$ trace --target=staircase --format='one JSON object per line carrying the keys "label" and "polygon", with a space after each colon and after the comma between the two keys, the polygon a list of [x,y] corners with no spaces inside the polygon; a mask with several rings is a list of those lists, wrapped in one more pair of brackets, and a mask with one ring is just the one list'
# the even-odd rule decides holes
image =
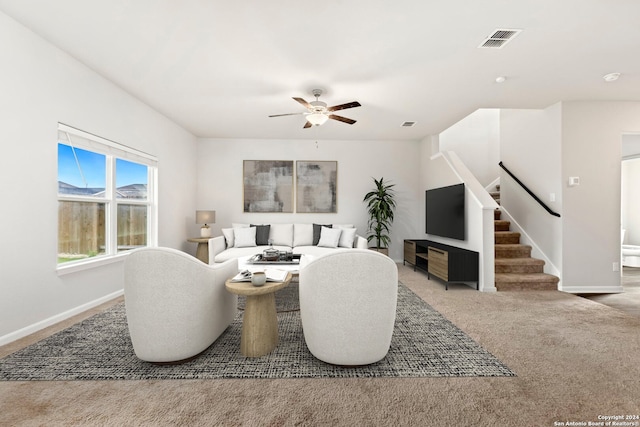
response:
{"label": "staircase", "polygon": [[[559,277],[542,272],[545,262],[539,259],[531,258],[531,246],[520,244],[520,233],[510,231],[510,221],[501,220],[501,211],[497,208],[494,213],[495,253],[495,286],[498,291],[533,290],[557,290]],[[499,186],[498,191],[490,193],[499,205]]]}

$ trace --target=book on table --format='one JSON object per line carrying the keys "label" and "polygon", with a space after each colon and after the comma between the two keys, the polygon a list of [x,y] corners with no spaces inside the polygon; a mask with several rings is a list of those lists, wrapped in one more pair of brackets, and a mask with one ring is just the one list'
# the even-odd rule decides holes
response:
{"label": "book on table", "polygon": [[[266,278],[267,282],[282,282],[286,279],[288,272],[284,270],[274,269],[265,269],[264,272],[266,274]],[[248,270],[243,270],[233,277],[231,281],[234,282],[251,282],[252,272]]]}

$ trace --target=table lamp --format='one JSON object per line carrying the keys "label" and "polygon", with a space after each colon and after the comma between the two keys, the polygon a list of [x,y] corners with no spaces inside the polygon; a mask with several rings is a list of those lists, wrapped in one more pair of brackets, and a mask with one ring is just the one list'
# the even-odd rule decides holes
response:
{"label": "table lamp", "polygon": [[196,224],[205,224],[201,228],[200,235],[201,233],[201,237],[212,237],[211,230],[208,224],[212,224],[215,223],[215,211],[211,210],[196,210]]}

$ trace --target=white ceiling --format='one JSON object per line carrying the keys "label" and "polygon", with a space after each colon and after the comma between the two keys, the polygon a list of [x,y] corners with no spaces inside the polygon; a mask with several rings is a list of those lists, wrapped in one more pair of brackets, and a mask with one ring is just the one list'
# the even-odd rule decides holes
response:
{"label": "white ceiling", "polygon": [[[420,139],[429,134],[437,134],[478,108],[543,108],[562,100],[640,100],[640,0],[323,0],[220,1],[215,0],[0,0],[1,10],[199,137],[293,139]],[[363,107],[340,111],[341,115],[357,120],[353,126],[331,120],[321,127],[303,129],[303,116],[268,118],[270,114],[303,112],[302,106],[290,98],[299,96],[311,102],[313,87],[326,90],[320,99],[332,105],[358,100]],[[499,28],[522,29],[521,33],[502,49],[477,49],[483,40]],[[607,84],[601,77],[614,71],[623,74],[617,82]],[[417,121],[413,128],[400,127],[403,121]],[[502,85],[495,82],[496,76],[508,77]]]}

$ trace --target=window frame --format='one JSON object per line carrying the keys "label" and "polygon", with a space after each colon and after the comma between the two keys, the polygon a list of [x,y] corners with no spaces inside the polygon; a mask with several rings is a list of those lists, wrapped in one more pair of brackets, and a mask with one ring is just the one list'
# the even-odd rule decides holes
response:
{"label": "window frame", "polygon": [[[104,155],[106,164],[104,197],[100,197],[57,193],[58,208],[61,202],[78,202],[105,203],[105,251],[103,255],[77,260],[60,263],[56,262],[56,270],[59,275],[80,271],[120,261],[126,257],[130,250],[118,251],[118,218],[117,214],[119,205],[147,206],[146,247],[157,247],[158,235],[158,208],[157,199],[158,165],[157,158],[152,155],[61,123],[58,123],[58,136],[56,144],[62,144]],[[147,200],[137,199],[118,198],[116,192],[116,159],[141,164],[147,167]],[[61,238],[57,229],[57,241]],[[56,218],[59,213],[56,209]],[[59,248],[56,244],[56,253]]]}

